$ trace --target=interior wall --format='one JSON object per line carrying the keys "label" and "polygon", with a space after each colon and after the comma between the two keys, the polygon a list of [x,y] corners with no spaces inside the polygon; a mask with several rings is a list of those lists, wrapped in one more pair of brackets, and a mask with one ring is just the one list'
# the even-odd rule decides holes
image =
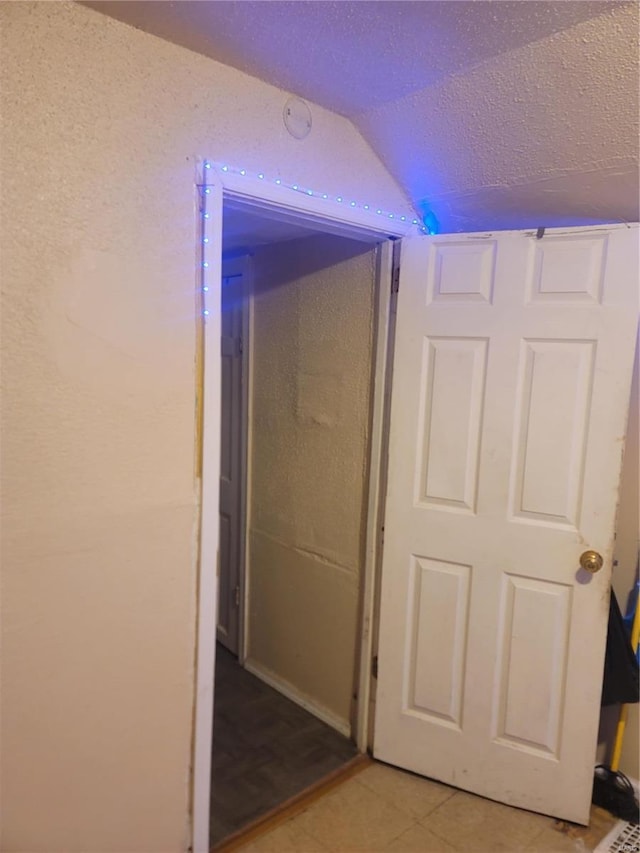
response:
{"label": "interior wall", "polygon": [[249,588],[250,592],[248,663],[288,687],[343,728],[348,728],[353,685],[359,585],[365,528],[367,460],[375,267],[375,249],[341,238],[321,235],[257,249],[253,261],[254,290],[252,335],[253,395],[250,514]]}
{"label": "interior wall", "polygon": [[195,156],[224,160],[334,192],[365,193],[388,209],[407,210],[402,194],[349,121],[315,107],[313,131],[303,142],[288,136],[281,119],[287,94],[236,71],[70,2],[0,4],[2,117],[2,493],[2,851],[169,853],[187,850],[193,700],[198,509],[194,457],[196,298]]}

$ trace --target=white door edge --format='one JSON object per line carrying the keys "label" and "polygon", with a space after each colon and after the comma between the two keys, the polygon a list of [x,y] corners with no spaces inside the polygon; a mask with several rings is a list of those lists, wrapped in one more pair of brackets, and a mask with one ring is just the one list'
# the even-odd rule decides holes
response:
{"label": "white door edge", "polygon": [[250,387],[252,379],[250,371],[251,351],[252,342],[250,337],[251,309],[251,279],[252,271],[251,258],[247,253],[229,258],[224,258],[222,262],[222,278],[239,277],[242,297],[240,328],[240,336],[242,343],[241,359],[240,424],[239,510],[238,519],[239,534],[238,553],[238,605],[237,628],[237,656],[239,663],[244,664],[248,645],[246,613],[248,595],[245,570],[249,545],[248,530],[248,513],[247,496],[250,492],[250,455],[249,450],[251,415],[250,411],[251,401]]}
{"label": "white door edge", "polygon": [[241,498],[242,502],[241,519],[241,553],[242,577],[240,585],[240,597],[239,647],[238,662],[244,665],[249,647],[249,621],[246,617],[250,595],[250,578],[246,568],[250,563],[250,544],[251,508],[248,498],[252,488],[252,443],[253,439],[251,425],[253,421],[252,407],[253,393],[253,323],[254,311],[252,291],[252,283],[253,269],[250,258],[246,258],[243,283],[244,287],[243,314],[242,318],[243,336],[242,366],[243,378],[243,409],[242,438],[243,448]]}
{"label": "white door edge", "polygon": [[[208,853],[209,840],[210,787],[217,610],[217,574],[219,526],[220,420],[220,345],[221,323],[219,309],[202,318],[199,358],[201,366],[197,390],[202,421],[199,427],[200,446],[195,452],[201,454],[200,477],[200,511],[199,528],[195,531],[197,584],[197,613],[195,703],[191,786],[192,846],[193,853]],[[200,288],[203,311],[209,311],[208,306],[220,305],[222,273],[222,187],[206,186],[206,195],[198,189],[196,193],[196,211],[200,225],[201,241],[196,281]],[[201,170],[195,181],[201,187],[204,182]]]}
{"label": "white door edge", "polygon": [[382,488],[382,470],[385,441],[384,431],[386,404],[385,393],[387,385],[389,368],[389,333],[391,298],[390,288],[393,269],[393,243],[387,242],[381,245],[377,268],[374,351],[372,352],[373,366],[372,408],[371,429],[369,442],[368,495],[364,563],[362,585],[362,621],[360,628],[359,671],[357,689],[358,698],[354,730],[359,752],[365,752],[369,745],[369,735],[372,692],[371,668],[376,636],[375,626],[376,612],[375,608],[376,578],[379,560],[381,511],[385,497]]}

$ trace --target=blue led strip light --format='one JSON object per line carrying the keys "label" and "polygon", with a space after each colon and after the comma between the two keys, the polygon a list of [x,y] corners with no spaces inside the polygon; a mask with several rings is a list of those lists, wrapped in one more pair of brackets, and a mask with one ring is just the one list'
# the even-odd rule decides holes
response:
{"label": "blue led strip light", "polygon": [[[245,168],[232,167],[226,164],[215,164],[205,160],[204,168],[208,170],[214,168],[223,174],[228,174],[243,177],[254,177],[261,181],[274,184],[312,198],[331,201],[353,209],[363,210],[386,219],[394,220],[416,226],[422,231],[426,233],[427,229],[419,219],[408,216],[387,211],[374,205],[357,201],[348,196],[338,195],[333,196],[301,185],[297,183],[285,183],[280,177],[268,178],[264,172],[258,172],[251,176]],[[205,181],[205,193],[208,192]]]}
{"label": "blue led strip light", "polygon": [[[389,219],[415,226],[423,233],[436,233],[417,218],[411,218],[405,215],[386,211],[382,208],[359,202],[349,197],[340,195],[332,196],[326,193],[307,188],[295,183],[291,184],[284,183],[280,177],[269,179],[264,172],[259,172],[254,175],[250,175],[245,168],[234,168],[225,164],[215,164],[209,161],[204,161],[204,170],[214,169],[224,174],[229,174],[242,177],[254,177],[261,181],[269,182],[286,189],[297,192],[309,197],[333,202],[344,205],[349,208],[364,211],[372,215],[374,221],[378,216],[382,219]],[[207,278],[209,263],[207,256],[207,246],[209,242],[205,220],[210,219],[210,214],[207,210],[207,201],[206,196],[211,193],[211,188],[207,185],[206,174],[201,188],[203,195],[201,205],[202,216],[201,241],[202,272],[203,314],[205,319],[210,313],[206,302],[209,289]]]}
{"label": "blue led strip light", "polygon": [[[210,214],[207,209],[207,200],[206,196],[210,194],[211,190],[204,184],[201,188],[203,193],[201,197],[201,226],[200,230],[201,234],[201,289],[203,294],[202,307],[202,313],[205,320],[209,315],[209,310],[207,306],[207,294],[209,290],[207,275],[209,267],[209,261],[207,255],[207,245],[210,241],[207,235],[207,228],[205,220],[210,220]],[[205,162],[205,168],[210,168],[209,164]]]}

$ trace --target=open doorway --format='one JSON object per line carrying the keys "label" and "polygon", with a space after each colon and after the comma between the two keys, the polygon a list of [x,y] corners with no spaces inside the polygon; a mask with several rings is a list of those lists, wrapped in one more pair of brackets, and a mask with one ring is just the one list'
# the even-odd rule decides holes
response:
{"label": "open doorway", "polygon": [[380,237],[354,240],[290,218],[285,222],[239,204],[226,202],[223,211],[221,440],[219,605],[213,745],[211,842],[215,844],[343,765],[358,752],[354,739],[358,692],[359,625],[366,542],[376,304]]}
{"label": "open doorway", "polygon": [[[607,381],[607,375],[624,375],[625,347],[630,352],[636,332],[635,293],[637,276],[634,277],[637,231],[614,226],[603,229],[559,229],[541,244],[541,235],[534,232],[477,235],[453,235],[426,241],[419,235],[402,241],[402,277],[398,281],[401,293],[396,320],[389,322],[391,306],[385,318],[378,303],[381,330],[397,326],[398,344],[394,365],[394,403],[388,429],[381,411],[384,412],[384,393],[380,394],[390,372],[384,370],[385,360],[376,352],[375,409],[378,415],[378,437],[388,436],[389,446],[395,455],[389,463],[389,472],[404,477],[402,488],[391,485],[385,490],[380,477],[381,464],[371,476],[370,502],[380,505],[386,495],[387,511],[385,518],[386,569],[382,571],[384,595],[381,596],[381,651],[390,655],[390,637],[396,637],[396,656],[384,659],[380,669],[381,689],[375,703],[376,744],[375,756],[424,775],[447,781],[469,766],[472,745],[478,758],[478,775],[472,786],[470,778],[465,783],[475,793],[513,804],[518,801],[524,808],[533,808],[562,818],[584,820],[584,805],[588,805],[591,779],[587,753],[595,741],[597,714],[591,713],[589,725],[575,729],[575,714],[567,713],[566,696],[561,704],[553,705],[562,723],[563,759],[550,764],[544,752],[540,767],[554,782],[540,786],[540,774],[520,773],[500,774],[499,785],[507,786],[496,794],[495,779],[490,780],[482,772],[486,735],[502,750],[506,743],[513,766],[531,761],[531,750],[521,750],[516,736],[513,744],[494,737],[496,731],[488,723],[495,718],[495,709],[508,707],[501,697],[508,694],[496,693],[482,704],[471,702],[472,713],[465,716],[475,722],[468,739],[461,740],[460,760],[452,765],[452,750],[442,750],[441,710],[436,714],[415,714],[415,698],[407,708],[405,686],[413,690],[414,684],[407,681],[407,674],[420,668],[421,685],[430,685],[431,677],[420,662],[428,659],[416,653],[416,619],[425,609],[415,604],[424,575],[431,584],[431,571],[438,583],[443,579],[453,613],[469,612],[464,603],[468,586],[454,580],[467,577],[476,557],[469,537],[446,532],[451,519],[476,518],[475,512],[452,514],[446,501],[456,499],[468,509],[480,492],[477,483],[467,495],[466,484],[477,481],[464,477],[458,481],[463,484],[453,497],[447,490],[450,479],[438,479],[433,491],[423,492],[431,501],[423,501],[425,508],[440,511],[440,503],[444,501],[442,513],[429,529],[446,538],[446,543],[456,549],[453,562],[448,557],[442,565],[437,560],[442,560],[445,549],[439,545],[435,556],[423,558],[434,565],[421,566],[408,554],[429,554],[431,546],[409,543],[409,531],[399,523],[408,517],[415,502],[416,471],[424,472],[420,458],[427,452],[437,459],[438,445],[431,431],[434,417],[439,425],[439,433],[451,453],[455,453],[447,424],[467,424],[468,429],[456,433],[465,453],[457,453],[459,461],[478,460],[478,452],[485,454],[480,468],[475,462],[468,469],[475,478],[481,469],[485,474],[485,497],[490,498],[485,518],[476,525],[482,536],[491,538],[497,549],[509,548],[512,539],[506,536],[492,536],[492,519],[501,518],[501,524],[514,525],[514,530],[539,537],[539,518],[535,525],[522,526],[512,507],[515,494],[519,501],[525,491],[513,488],[496,488],[494,456],[502,459],[500,470],[505,483],[516,484],[521,461],[527,458],[527,445],[522,440],[537,442],[536,448],[553,446],[544,436],[549,431],[547,416],[537,418],[535,428],[521,430],[522,420],[507,415],[513,410],[532,414],[523,390],[531,395],[532,359],[540,353],[539,407],[543,412],[557,408],[557,400],[566,400],[568,405],[577,405],[575,401],[589,399],[589,407],[580,404],[577,416],[562,418],[570,439],[565,442],[566,447],[581,449],[580,458],[596,465],[601,474],[610,472],[609,490],[615,492],[616,465],[621,461],[616,438],[624,428],[624,410],[628,398],[626,384]],[[543,563],[551,573],[544,583],[517,572],[531,572],[527,562],[519,562],[522,554],[529,560],[532,552],[518,547],[503,559],[499,554],[490,560],[491,569],[506,565],[501,569],[503,581],[493,587],[492,619],[476,621],[481,641],[464,632],[468,617],[457,619],[462,628],[450,635],[449,660],[455,668],[443,668],[440,651],[442,632],[425,634],[421,647],[429,650],[434,673],[445,673],[442,697],[450,694],[446,673],[463,672],[471,684],[498,684],[491,672],[495,672],[497,637],[507,650],[520,634],[513,612],[507,620],[504,614],[504,603],[510,601],[500,590],[513,589],[541,596],[540,607],[580,596],[582,606],[564,608],[561,623],[567,628],[555,636],[573,637],[573,626],[569,632],[567,618],[575,616],[575,630],[582,633],[582,642],[573,644],[573,649],[582,650],[591,637],[595,619],[604,613],[597,607],[604,600],[593,591],[606,590],[608,575],[584,584],[579,573],[575,574],[578,546],[591,541],[611,541],[614,501],[601,518],[609,525],[606,531],[586,529],[563,557]],[[215,572],[215,550],[218,542],[218,510],[219,445],[216,436],[220,433],[218,370],[220,361],[220,276],[202,273],[205,380],[204,408],[212,413],[203,420],[216,429],[209,429],[208,440],[203,443],[203,508],[214,507],[216,514],[204,512],[201,528],[200,617],[198,630],[198,700],[196,706],[194,825],[199,849],[203,849],[202,816],[209,813],[209,753],[197,745],[210,746],[214,632],[207,603],[214,602],[216,593],[212,575]],[[585,667],[583,654],[560,657],[576,670],[576,678],[559,678],[555,654],[545,659],[552,662],[545,668],[538,667],[536,685],[559,692],[572,685],[571,702],[580,701],[583,685],[596,700],[589,706],[597,713],[598,667]],[[216,208],[203,207],[203,270],[221,261],[222,195],[226,192],[226,182],[215,195],[216,184],[206,185],[203,194],[213,194]],[[594,320],[593,335],[596,328],[604,332],[602,347],[595,348],[595,339],[583,340],[584,328],[574,329],[575,309],[560,309],[564,303],[578,299],[585,301],[584,312],[615,317],[611,324],[599,325]],[[371,665],[371,627],[377,625],[373,606],[367,606],[363,620],[358,715],[367,706],[362,697],[367,693]],[[531,717],[531,703],[519,701],[526,691],[538,695],[538,687],[525,678],[525,689],[514,688],[513,732],[530,730],[526,727],[539,725],[539,715]],[[399,745],[399,725],[403,715],[408,727],[432,725],[432,750],[423,750],[419,762],[415,760],[416,745],[426,742],[424,734],[408,729],[402,755],[390,754],[389,746]],[[501,402],[505,396],[504,381],[486,382],[482,371],[475,367],[500,371],[508,365],[510,404]],[[541,326],[532,327],[536,336],[522,348],[522,335],[513,332],[515,319],[526,326],[528,314],[536,317]],[[480,440],[478,412],[493,413],[502,418],[500,429],[493,429],[487,420]],[[565,348],[574,353],[572,372],[558,374],[553,358],[564,359]],[[572,464],[576,458],[574,449],[557,457],[565,467],[557,467],[561,477],[566,470],[582,472]],[[482,676],[479,680],[459,650],[467,649],[483,654],[474,664]],[[368,546],[377,533],[374,522],[380,523],[381,514],[369,509]],[[580,494],[585,507],[590,500],[597,509],[600,491],[586,488]],[[488,350],[488,331],[500,342],[490,349],[495,354],[489,363],[481,354]],[[444,706],[428,705],[435,693],[425,693],[417,708],[436,709]],[[435,384],[441,391],[434,391],[434,351],[438,350],[438,370],[445,371]],[[600,522],[600,512],[581,510],[581,518]],[[493,302],[500,297],[510,310],[506,319]],[[602,294],[612,292],[616,313],[610,312]],[[438,608],[438,620],[443,621],[439,602],[445,599],[430,596],[431,606]],[[412,514],[413,527],[425,536],[418,513]],[[395,615],[385,623],[385,608],[395,601]],[[395,518],[397,549],[391,549],[392,518]],[[482,608],[489,599],[484,586],[476,603]],[[572,390],[570,394],[558,393],[558,377]],[[480,729],[477,724],[477,710],[482,707],[486,723]],[[358,748],[363,749],[361,738],[368,728],[358,724]],[[207,251],[207,242],[219,239],[219,251]],[[490,389],[497,401],[484,404],[485,389]],[[539,478],[542,468],[536,463],[527,476]],[[526,646],[526,653],[535,656],[540,652],[535,643]],[[437,342],[433,352],[425,350],[425,337]],[[585,280],[574,272],[583,268],[593,271]],[[206,229],[207,216],[215,217],[216,228]],[[381,440],[375,439],[379,462],[383,457]],[[564,273],[567,264],[572,265],[575,276],[567,278]],[[585,447],[585,439],[594,440],[595,453]],[[591,394],[588,376],[599,378]],[[442,757],[442,764],[434,772],[434,755]],[[566,757],[587,756],[587,765]],[[517,299],[512,296],[515,281],[521,289]],[[481,405],[473,403],[472,418],[467,410],[471,402],[479,398]],[[595,420],[599,430],[591,429],[587,415]],[[572,504],[562,518],[574,518]],[[473,303],[481,301],[487,304],[480,312]],[[428,444],[414,437],[429,435]],[[493,263],[498,252],[505,263]],[[518,672],[534,670],[528,665],[518,668]],[[555,598],[547,598],[548,587],[553,589]],[[508,687],[509,681],[502,673],[502,685]],[[465,381],[474,394],[464,393]],[[507,358],[500,347],[504,344],[509,350]],[[382,711],[386,699],[388,712],[384,718]],[[531,608],[520,609],[524,619]],[[532,493],[548,496],[548,489]],[[525,505],[526,512],[542,512]],[[397,583],[402,571],[404,588]],[[615,406],[616,420],[608,416]],[[373,573],[365,572],[365,585]],[[427,400],[429,420],[424,421]],[[397,288],[394,271],[392,293]],[[528,349],[531,342],[541,350]],[[449,628],[456,620],[446,618]],[[572,744],[572,752],[567,752],[567,742]],[[377,346],[385,335],[377,335]],[[469,457],[469,446],[477,450]],[[602,269],[602,262],[607,259],[607,269]],[[489,325],[476,327],[476,321]],[[371,605],[372,597],[367,595],[367,604]],[[589,351],[600,359],[589,358]],[[454,694],[461,698],[466,690]],[[375,556],[380,548],[370,550]],[[530,274],[537,269],[538,278]],[[456,726],[445,726],[458,732]]]}

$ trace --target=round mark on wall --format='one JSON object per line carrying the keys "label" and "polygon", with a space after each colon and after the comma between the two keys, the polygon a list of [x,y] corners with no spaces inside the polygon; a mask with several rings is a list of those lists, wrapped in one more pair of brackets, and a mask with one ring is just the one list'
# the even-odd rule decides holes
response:
{"label": "round mark on wall", "polygon": [[289,133],[296,139],[303,139],[310,133],[312,125],[312,120],[311,111],[307,103],[300,98],[292,97],[287,100],[283,111],[284,123]]}

